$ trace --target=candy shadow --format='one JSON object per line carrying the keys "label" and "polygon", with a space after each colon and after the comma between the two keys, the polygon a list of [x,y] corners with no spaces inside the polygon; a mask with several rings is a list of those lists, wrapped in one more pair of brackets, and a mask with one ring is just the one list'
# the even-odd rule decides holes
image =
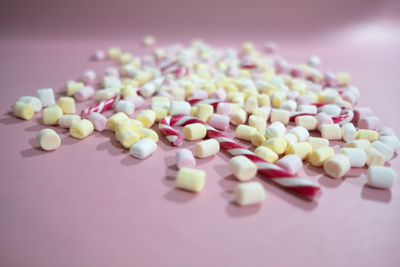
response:
{"label": "candy shadow", "polygon": [[65,136],[65,137],[61,139],[61,144],[64,145],[73,145],[78,143],[82,141],[81,139],[77,139],[70,136]]}
{"label": "candy shadow", "polygon": [[164,164],[166,167],[166,174],[164,174],[168,177],[174,177],[178,174],[177,173],[179,170],[178,166],[176,165],[175,158],[174,156],[168,156],[164,158]]}
{"label": "candy shadow", "polygon": [[374,188],[366,184],[365,184],[361,192],[361,197],[366,200],[370,200],[384,203],[388,203],[390,202],[392,197],[392,193],[391,190],[380,189]]}
{"label": "candy shadow", "polygon": [[196,197],[197,197],[198,194],[196,193],[190,192],[183,190],[175,188],[172,188],[172,189],[168,191],[164,194],[164,198],[169,201],[182,204],[187,203]]}
{"label": "candy shadow", "polygon": [[343,177],[343,179],[350,178],[359,178],[363,175],[361,174],[366,174],[367,170],[368,169],[362,168],[351,168]]}
{"label": "candy shadow", "polygon": [[217,155],[212,155],[212,156],[204,158],[201,158],[195,157],[196,161],[196,165],[199,166],[206,164],[214,160],[216,156]]}
{"label": "candy shadow", "polygon": [[229,169],[227,164],[217,164],[219,165],[215,165],[214,168],[218,174],[222,177],[223,177],[230,173]]}
{"label": "candy shadow", "polygon": [[21,122],[24,122],[24,120],[14,117],[13,113],[12,112],[8,112],[2,115],[9,116],[1,119],[0,118],[0,123],[6,125],[10,125],[17,124]]}
{"label": "candy shadow", "polygon": [[240,182],[232,175],[229,175],[225,177],[224,178],[219,180],[218,183],[224,191],[224,192],[228,192],[232,193],[235,188]]}
{"label": "candy shadow", "polygon": [[306,175],[310,177],[322,175],[324,174],[324,171],[322,167],[315,167],[308,163],[307,164],[303,164],[303,169]]}
{"label": "candy shadow", "polygon": [[[143,160],[137,159],[131,156],[128,156],[126,157],[121,160],[121,164],[128,167],[133,166],[139,165],[142,161]],[[121,155],[121,153],[118,154]]]}
{"label": "candy shadow", "polygon": [[[100,135],[108,138],[109,140],[105,142],[101,143],[96,146],[96,150],[99,151],[105,150],[109,153],[108,154],[112,156],[116,156],[121,155],[122,151],[124,150],[123,148],[115,138],[114,134],[113,133],[109,131],[104,131],[106,132],[101,132]],[[129,164],[130,167],[133,164]]]}
{"label": "candy shadow", "polygon": [[238,217],[244,217],[253,215],[257,213],[261,208],[262,204],[260,203],[251,205],[241,206],[237,204],[233,201],[230,201],[226,207],[225,210],[226,212],[229,216],[237,218]]}
{"label": "candy shadow", "polygon": [[324,175],[319,178],[318,182],[325,187],[330,188],[335,188],[339,186],[343,181],[343,179],[341,178],[337,178],[339,179],[329,177],[325,175]]}

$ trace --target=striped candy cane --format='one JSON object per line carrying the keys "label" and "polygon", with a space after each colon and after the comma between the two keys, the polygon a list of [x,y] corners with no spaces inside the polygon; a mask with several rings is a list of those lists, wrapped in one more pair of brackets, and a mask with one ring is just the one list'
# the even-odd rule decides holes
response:
{"label": "striped candy cane", "polygon": [[[340,125],[342,125],[353,120],[354,114],[352,110],[350,109],[342,109],[342,111],[340,115],[331,117],[334,123],[336,123]],[[290,117],[290,121],[295,121],[295,118],[299,116],[306,116],[306,115],[310,116],[314,116],[317,114],[310,113],[306,113],[294,112]]]}
{"label": "striped candy cane", "polygon": [[[233,156],[242,155],[248,158],[257,165],[259,173],[268,178],[272,181],[291,191],[295,192],[303,196],[311,198],[318,197],[321,193],[320,187],[316,184],[303,178],[296,177],[274,164],[268,162],[259,157],[254,153],[224,135],[209,125],[206,125],[207,133],[207,138],[215,138],[219,143],[221,148]],[[172,126],[182,126],[193,123],[200,123],[205,124],[204,122],[194,117],[185,115],[176,115],[167,117],[160,121],[159,126],[161,133],[166,136],[167,140],[177,147],[183,142],[183,138],[179,132],[172,128]]]}
{"label": "striped candy cane", "polygon": [[112,98],[102,101],[99,103],[95,105],[84,109],[80,114],[82,118],[87,118],[91,113],[96,112],[101,113],[105,111],[110,109],[115,106],[117,102],[122,98],[119,95]]}

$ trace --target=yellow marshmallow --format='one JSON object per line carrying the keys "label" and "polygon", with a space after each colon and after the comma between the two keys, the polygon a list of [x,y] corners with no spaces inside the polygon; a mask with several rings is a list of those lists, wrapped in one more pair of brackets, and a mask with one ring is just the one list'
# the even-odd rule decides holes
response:
{"label": "yellow marshmallow", "polygon": [[262,143],[262,146],[265,146],[269,148],[279,155],[285,152],[287,145],[286,141],[282,138],[280,137],[276,137],[278,138],[272,138],[268,139]]}
{"label": "yellow marshmallow", "polygon": [[151,80],[153,77],[152,73],[145,71],[141,71],[143,72],[139,72],[134,78],[134,80],[139,84],[137,85],[141,85]]}
{"label": "yellow marshmallow", "polygon": [[182,189],[195,192],[201,192],[204,187],[205,182],[206,174],[203,170],[200,170],[188,168],[180,168],[180,169],[177,175],[176,182],[176,187]]}
{"label": "yellow marshmallow", "polygon": [[241,140],[251,141],[251,137],[255,134],[256,134],[257,130],[256,128],[246,125],[242,124],[236,128],[235,134],[236,138],[243,139]]}
{"label": "yellow marshmallow", "polygon": [[61,118],[63,114],[63,112],[61,108],[55,104],[44,109],[42,113],[42,118],[43,124],[48,125],[57,125],[58,123],[59,118]]}
{"label": "yellow marshmallow", "polygon": [[162,96],[155,96],[151,98],[151,102],[152,104],[156,102],[161,102],[170,103],[170,99],[168,97]]}
{"label": "yellow marshmallow", "polygon": [[325,138],[311,137],[309,137],[307,141],[311,146],[313,150],[315,150],[322,147],[328,147],[329,145],[329,140]]}
{"label": "yellow marshmallow", "polygon": [[371,147],[371,143],[367,140],[365,139],[357,139],[359,140],[354,140],[345,144],[345,147],[350,148],[361,148],[365,150],[369,149]]}
{"label": "yellow marshmallow", "polygon": [[197,106],[192,106],[190,111],[190,115],[192,116],[196,116],[197,112]]}
{"label": "yellow marshmallow", "polygon": [[323,166],[324,162],[334,155],[334,151],[331,147],[327,146],[325,147],[321,147],[314,150],[309,154],[309,160],[312,165],[316,167],[320,167]]}
{"label": "yellow marshmallow", "polygon": [[259,116],[263,118],[267,121],[267,120],[269,117],[269,115],[266,110],[260,108],[256,108],[258,109],[253,110],[252,115]]}
{"label": "yellow marshmallow", "polygon": [[141,139],[145,138],[149,138],[153,140],[153,141],[157,143],[159,139],[158,135],[154,130],[146,128],[137,128],[135,132],[137,133],[140,138]]}
{"label": "yellow marshmallow", "polygon": [[59,105],[61,108],[64,114],[74,114],[76,111],[75,105],[75,101],[74,98],[70,97],[60,97],[59,100]]}
{"label": "yellow marshmallow", "polygon": [[129,130],[135,131],[138,129],[143,127],[143,124],[139,121],[134,119],[126,118],[124,119],[122,119],[115,121],[114,126],[114,130],[116,133],[120,133],[124,131]]}
{"label": "yellow marshmallow", "polygon": [[94,127],[91,121],[90,121],[86,119],[83,119],[78,121],[71,126],[70,131],[71,136],[78,139],[82,139],[88,136],[94,131]]}
{"label": "yellow marshmallow", "polygon": [[204,138],[206,135],[206,129],[204,125],[200,123],[192,123],[194,124],[189,124],[183,127],[183,134],[186,140],[192,141],[194,140],[198,140]]}
{"label": "yellow marshmallow", "polygon": [[17,101],[13,108],[13,112],[14,116],[27,120],[31,120],[34,115],[34,109],[31,105],[24,102]]}
{"label": "yellow marshmallow", "polygon": [[156,113],[152,110],[142,110],[138,115],[136,118],[136,120],[138,120],[142,123],[144,127],[148,128],[152,126],[154,123],[156,119]]}
{"label": "yellow marshmallow", "polygon": [[351,81],[351,77],[349,73],[345,72],[342,72],[337,74],[337,78],[340,86],[344,86],[348,85]]}
{"label": "yellow marshmallow", "polygon": [[115,114],[108,118],[107,123],[107,125],[111,131],[115,131],[115,126],[118,121],[126,119],[130,119],[129,118],[126,114],[122,112],[119,112]]}
{"label": "yellow marshmallow", "polygon": [[289,146],[298,142],[297,137],[295,134],[291,133],[287,133],[283,135],[282,138],[286,141],[287,145],[288,146]]}
{"label": "yellow marshmallow", "polygon": [[271,103],[271,102],[270,98],[268,94],[261,94],[257,96],[258,100],[258,104],[261,108],[263,106],[270,107]]}
{"label": "yellow marshmallow", "polygon": [[169,112],[168,110],[164,108],[159,108],[157,107],[152,109],[156,114],[156,121],[158,122],[160,121],[167,116],[168,116],[168,112]]}
{"label": "yellow marshmallow", "polygon": [[261,145],[266,139],[265,135],[265,131],[263,130],[256,132],[251,138],[251,143],[255,146],[257,147]]}
{"label": "yellow marshmallow", "polygon": [[249,96],[246,100],[244,104],[244,108],[246,112],[251,113],[258,108],[258,102],[257,97],[253,96]]}
{"label": "yellow marshmallow", "polygon": [[310,144],[306,142],[300,142],[293,144],[288,147],[285,153],[288,154],[295,154],[301,158],[303,160],[307,158],[309,154],[312,150],[312,148]]}
{"label": "yellow marshmallow", "polygon": [[361,129],[357,131],[356,139],[365,139],[371,142],[378,140],[379,136],[378,132],[373,130]]}
{"label": "yellow marshmallow", "polygon": [[272,106],[275,108],[279,108],[282,103],[282,102],[286,100],[286,93],[282,91],[278,91],[274,93],[273,92],[272,99]]}
{"label": "yellow marshmallow", "polygon": [[255,151],[256,155],[269,162],[274,163],[279,158],[278,154],[274,152],[274,151],[269,148],[265,146],[258,146]]}
{"label": "yellow marshmallow", "polygon": [[317,124],[318,126],[317,119],[316,120],[315,116],[311,116],[308,115],[304,116],[298,116],[295,118],[295,122],[296,126],[301,126],[307,129],[308,130],[313,130],[317,129]]}
{"label": "yellow marshmallow", "polygon": [[119,58],[121,54],[121,49],[118,47],[110,47],[107,51],[107,57],[110,59],[115,60],[119,59]]}
{"label": "yellow marshmallow", "polygon": [[121,89],[121,95],[124,97],[122,98],[132,97],[137,95],[137,93],[133,86],[129,84],[124,86]]}
{"label": "yellow marshmallow", "polygon": [[121,64],[127,64],[132,61],[132,54],[128,53],[122,53],[119,58],[120,65]]}
{"label": "yellow marshmallow", "polygon": [[127,149],[140,140],[140,138],[138,134],[133,131],[134,130],[129,129],[121,132],[117,132],[116,135],[116,139],[120,142],[123,147]]}
{"label": "yellow marshmallow", "polygon": [[265,130],[266,126],[266,119],[260,116],[252,115],[250,116],[249,117],[249,122],[248,120],[249,126],[250,126],[255,128],[260,131],[261,130]]}
{"label": "yellow marshmallow", "polygon": [[198,104],[197,107],[196,116],[201,120],[205,122],[207,122],[213,113],[214,111],[213,106],[208,104]]}
{"label": "yellow marshmallow", "polygon": [[66,90],[67,96],[72,96],[79,90],[84,87],[84,84],[82,82],[68,81],[66,84]]}

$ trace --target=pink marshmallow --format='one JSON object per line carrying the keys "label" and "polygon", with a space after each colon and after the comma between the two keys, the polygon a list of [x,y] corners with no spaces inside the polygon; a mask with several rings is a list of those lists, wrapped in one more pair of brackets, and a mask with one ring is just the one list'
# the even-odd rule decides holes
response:
{"label": "pink marshmallow", "polygon": [[351,91],[345,91],[341,96],[343,100],[348,102],[352,104],[353,105],[355,105],[357,101],[357,97],[355,93]]}
{"label": "pink marshmallow", "polygon": [[80,78],[80,80],[86,84],[93,84],[95,82],[96,78],[96,72],[93,70],[88,70],[84,72]]}
{"label": "pink marshmallow", "polygon": [[293,175],[297,173],[302,167],[303,165],[302,161],[299,156],[298,156],[294,154],[289,154],[291,155],[287,155],[278,160],[275,164]]}
{"label": "pink marshmallow", "polygon": [[381,120],[376,116],[369,116],[361,118],[358,122],[358,127],[362,129],[366,129],[375,130],[379,128],[381,124]]}
{"label": "pink marshmallow", "polygon": [[310,81],[304,80],[303,80],[307,85],[308,90],[310,90],[312,92],[318,92],[322,91],[322,87],[321,85]]}
{"label": "pink marshmallow", "polygon": [[193,91],[192,92],[192,98],[195,99],[207,99],[208,97],[208,95],[206,91],[202,90],[195,90]]}
{"label": "pink marshmallow", "polygon": [[267,54],[271,54],[275,53],[278,48],[278,45],[276,43],[272,42],[266,42],[264,46],[264,50]]}
{"label": "pink marshmallow", "polygon": [[296,100],[299,96],[300,95],[296,92],[291,91],[287,93],[287,100]]}
{"label": "pink marshmallow", "polygon": [[99,49],[95,51],[93,55],[93,58],[98,61],[102,61],[105,60],[106,56],[106,53],[102,50]]}
{"label": "pink marshmallow", "polygon": [[337,87],[339,84],[337,77],[332,73],[326,73],[324,77],[324,81],[326,86],[329,87]]}
{"label": "pink marshmallow", "polygon": [[196,163],[193,155],[191,151],[187,149],[179,149],[176,153],[175,157],[176,159],[176,163],[178,168],[187,167],[195,167],[196,165]]}
{"label": "pink marshmallow", "polygon": [[134,104],[135,108],[137,109],[143,106],[144,105],[144,101],[143,97],[139,96],[134,96],[132,97],[128,97],[123,100],[125,100],[130,102]]}
{"label": "pink marshmallow", "polygon": [[282,59],[276,59],[274,63],[276,72],[280,74],[286,74],[290,73],[290,72],[292,68],[290,64],[286,61]]}
{"label": "pink marshmallow", "polygon": [[396,135],[393,129],[390,128],[385,126],[381,126],[383,127],[378,128],[378,132],[380,136],[394,136]]}
{"label": "pink marshmallow", "polygon": [[331,117],[327,114],[323,112],[320,112],[314,116],[316,117],[318,124],[318,128],[322,127],[321,126],[321,125],[328,124],[333,124],[333,121]]}
{"label": "pink marshmallow", "polygon": [[303,69],[300,68],[296,66],[293,66],[290,72],[291,75],[295,78],[304,78],[305,74],[304,76],[304,72]]}
{"label": "pink marshmallow", "polygon": [[367,107],[358,107],[353,110],[354,114],[353,122],[358,122],[361,118],[374,115],[373,114],[373,112],[371,108]]}
{"label": "pink marshmallow", "polygon": [[266,114],[266,120],[268,121],[270,117],[271,111],[272,111],[271,107],[263,106],[258,109],[260,109],[264,110]]}
{"label": "pink marshmallow", "polygon": [[216,114],[212,114],[208,122],[209,125],[219,130],[224,130],[228,129],[230,121],[230,119],[228,116],[224,115]]}
{"label": "pink marshmallow", "polygon": [[172,102],[174,99],[172,95],[166,91],[160,91],[158,94],[158,96],[161,96],[168,97],[168,99]]}
{"label": "pink marshmallow", "polygon": [[226,115],[229,116],[232,112],[232,107],[230,103],[219,103],[217,106],[217,113],[222,115]]}
{"label": "pink marshmallow", "polygon": [[96,112],[94,112],[90,114],[88,118],[93,124],[96,131],[102,132],[103,131],[107,128],[107,118],[101,114]]}
{"label": "pink marshmallow", "polygon": [[115,77],[119,77],[119,73],[118,68],[114,67],[107,67],[105,71],[106,75],[114,76]]}
{"label": "pink marshmallow", "polygon": [[74,93],[74,98],[78,101],[84,101],[89,99],[95,94],[95,90],[90,86],[85,86]]}
{"label": "pink marshmallow", "polygon": [[300,105],[310,105],[311,101],[311,99],[309,95],[300,95],[302,96],[298,96],[296,99],[297,104]]}
{"label": "pink marshmallow", "polygon": [[211,94],[210,98],[215,99],[219,101],[225,101],[227,97],[226,91],[222,88],[218,89]]}

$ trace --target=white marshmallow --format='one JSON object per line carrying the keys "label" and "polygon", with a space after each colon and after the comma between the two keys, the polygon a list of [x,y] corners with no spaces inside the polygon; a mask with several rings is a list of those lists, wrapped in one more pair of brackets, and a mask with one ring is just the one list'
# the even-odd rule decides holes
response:
{"label": "white marshmallow", "polygon": [[191,107],[189,103],[185,101],[173,101],[171,104],[170,109],[169,111],[171,116],[176,115],[190,115],[190,113]]}
{"label": "white marshmallow", "polygon": [[43,107],[47,107],[53,105],[57,104],[56,103],[53,90],[52,88],[47,88],[45,89],[41,89],[37,90],[37,95],[40,100],[42,103]]}
{"label": "white marshmallow", "polygon": [[342,125],[341,130],[342,138],[346,143],[352,141],[356,139],[357,131],[353,124],[351,123],[346,123]]}
{"label": "white marshmallow", "polygon": [[176,153],[175,157],[177,166],[179,168],[185,167],[192,168],[190,167],[195,167],[196,165],[195,159],[191,151],[187,149],[179,149]]}
{"label": "white marshmallow", "polygon": [[145,84],[140,88],[140,92],[142,96],[147,98],[148,97],[152,96],[156,91],[157,88],[153,82],[149,82]]}
{"label": "white marshmallow", "polygon": [[286,129],[285,125],[282,123],[277,121],[272,123],[266,128],[265,133],[266,137],[269,138],[275,138],[280,137],[285,133]]}
{"label": "white marshmallow", "polygon": [[317,114],[317,107],[314,105],[299,105],[298,108],[298,112],[305,113],[313,114]]}
{"label": "white marshmallow", "polygon": [[341,109],[338,105],[332,104],[328,104],[321,107],[320,106],[320,111],[332,116],[337,116],[341,114]]}
{"label": "white marshmallow", "polygon": [[391,135],[393,136],[380,136],[378,140],[385,144],[389,146],[395,151],[397,151],[400,147],[400,142],[397,136]]}
{"label": "white marshmallow", "polygon": [[257,166],[251,160],[244,156],[240,155],[231,158],[228,165],[229,169],[236,178],[241,181],[246,181],[251,179],[256,175],[257,171]]}
{"label": "white marshmallow", "polygon": [[329,146],[329,140],[325,138],[312,137],[310,136],[307,141],[312,147],[312,151],[313,150],[317,149],[321,147],[325,147]]}
{"label": "white marshmallow", "polygon": [[23,102],[28,104],[32,106],[35,112],[37,112],[41,110],[43,106],[42,107],[42,103],[40,99],[36,97],[30,96],[23,96],[17,101],[22,102]]}
{"label": "white marshmallow", "polygon": [[85,86],[74,93],[74,98],[78,101],[83,101],[87,100],[92,97],[95,93],[95,90],[90,86]]}
{"label": "white marshmallow", "polygon": [[63,128],[68,128],[68,129],[76,122],[82,119],[81,118],[81,117],[75,114],[66,114],[62,116],[61,116],[58,121],[59,126]]}
{"label": "white marshmallow", "polygon": [[143,159],[149,156],[157,149],[157,145],[152,139],[148,138],[145,138],[141,140],[132,145],[129,152],[131,156],[132,156],[139,159]]}
{"label": "white marshmallow", "polygon": [[94,125],[94,129],[97,131],[101,132],[105,130],[107,127],[107,118],[103,115],[97,112],[92,112],[89,116],[88,118],[92,123]]}
{"label": "white marshmallow", "polygon": [[43,129],[38,133],[37,138],[37,139],[42,149],[47,151],[54,150],[60,146],[61,142],[61,140],[59,136],[54,130],[50,129]]}
{"label": "white marshmallow", "polygon": [[367,184],[373,187],[384,189],[388,189],[393,187],[397,179],[397,174],[394,169],[390,168],[391,167],[377,166],[371,166],[368,168],[367,175]]}
{"label": "white marshmallow", "polygon": [[322,124],[320,128],[321,136],[329,140],[340,140],[341,138],[341,129],[339,125],[337,124]]}
{"label": "white marshmallow", "polygon": [[235,200],[237,204],[242,205],[248,205],[260,203],[265,199],[266,195],[264,187],[258,182],[248,182],[246,183],[242,183],[237,185],[234,191]]}
{"label": "white marshmallow", "polygon": [[340,154],[343,154],[347,156],[350,161],[351,167],[362,167],[366,164],[366,160],[367,158],[365,150],[361,148],[341,148],[339,151]]}
{"label": "white marshmallow", "polygon": [[297,102],[293,100],[284,100],[286,101],[282,102],[279,108],[282,109],[284,109],[292,112],[296,111],[297,106]]}
{"label": "white marshmallow", "polygon": [[128,101],[124,100],[121,100],[116,104],[115,109],[117,112],[122,112],[129,116],[132,116],[135,110],[135,108],[134,104]]}
{"label": "white marshmallow", "polygon": [[372,147],[373,147],[377,150],[384,156],[385,160],[386,161],[387,161],[393,158],[394,152],[394,150],[389,146],[385,144],[380,141],[375,141],[372,143]]}
{"label": "white marshmallow", "polygon": [[151,105],[151,109],[165,109],[169,110],[170,106],[170,103],[168,102],[160,101],[156,101],[158,102],[153,102]]}
{"label": "white marshmallow", "polygon": [[214,139],[207,139],[209,140],[202,141],[197,143],[194,148],[194,153],[196,157],[203,158],[212,156],[219,152],[220,146],[218,141]]}
{"label": "white marshmallow", "polygon": [[298,142],[303,142],[307,140],[310,135],[307,129],[301,126],[297,126],[293,128],[288,132],[290,133],[294,133],[292,134],[296,135]]}

